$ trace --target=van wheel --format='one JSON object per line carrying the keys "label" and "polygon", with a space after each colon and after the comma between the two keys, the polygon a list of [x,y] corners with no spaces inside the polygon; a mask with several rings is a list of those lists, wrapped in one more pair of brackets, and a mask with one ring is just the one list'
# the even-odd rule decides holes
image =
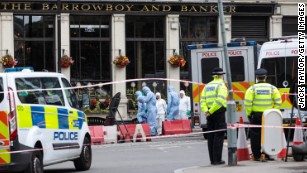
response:
{"label": "van wheel", "polygon": [[39,151],[33,151],[32,153],[30,165],[28,167],[25,171],[25,173],[41,173],[45,172],[43,170],[43,157],[41,152]]}
{"label": "van wheel", "polygon": [[84,140],[83,146],[82,147],[82,151],[79,158],[75,160],[74,161],[74,165],[76,169],[76,170],[80,171],[84,171],[90,169],[92,160],[92,153],[91,149],[90,140],[86,137]]}
{"label": "van wheel", "polygon": [[305,155],[303,154],[294,154],[293,152],[293,157],[295,161],[304,161]]}

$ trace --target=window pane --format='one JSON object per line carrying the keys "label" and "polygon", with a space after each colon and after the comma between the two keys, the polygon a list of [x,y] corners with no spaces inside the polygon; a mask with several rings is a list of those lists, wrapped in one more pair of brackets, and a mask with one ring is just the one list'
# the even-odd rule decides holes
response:
{"label": "window pane", "polygon": [[34,71],[40,71],[44,69],[45,62],[44,61],[44,42],[25,41],[25,65],[28,66],[32,66],[34,69]]}
{"label": "window pane", "polygon": [[129,38],[135,37],[134,32],[135,34],[135,24],[133,20],[127,20],[126,18],[126,37]]}
{"label": "window pane", "polygon": [[80,49],[79,42],[77,41],[71,41],[71,57],[72,57],[74,61],[74,65],[72,66],[71,67],[71,76],[72,80],[79,80],[81,79],[81,75],[80,73],[81,71],[80,66],[81,68],[80,64],[81,66],[80,60],[81,62]]}
{"label": "window pane", "polygon": [[109,81],[111,80],[110,67],[111,67],[110,52],[110,42],[101,42],[101,54],[100,71],[101,71],[100,76],[100,80]]}
{"label": "window pane", "polygon": [[196,17],[198,16],[192,17],[187,17],[181,16],[180,19],[180,30],[181,28],[180,34],[181,38],[187,39],[191,39],[193,38],[195,40],[190,40],[193,41],[198,40],[204,42],[202,43],[209,42],[217,42],[217,17]]}
{"label": "window pane", "polygon": [[44,54],[45,59],[45,63],[43,67],[43,69],[45,69],[51,72],[55,72],[56,71],[55,66],[56,62],[54,56],[55,58],[55,54],[53,50],[55,50],[54,43],[54,42],[49,41],[48,43],[46,40],[45,45],[45,56]]}
{"label": "window pane", "polygon": [[81,66],[81,70],[80,75],[81,73],[81,79],[91,80],[100,79],[100,73],[99,75],[100,69],[99,71],[100,66],[96,64],[100,64],[100,57],[99,46],[100,48],[99,42],[91,41],[81,41],[81,55],[80,60]]}
{"label": "window pane", "polygon": [[15,81],[17,92],[18,97],[22,103],[35,104],[56,105],[64,106],[64,102],[62,90],[57,89],[61,87],[59,83],[58,78],[42,78],[35,77],[31,78],[16,78]]}
{"label": "window pane", "polygon": [[24,20],[25,36],[28,37],[43,37],[43,17],[41,16],[25,16]]}
{"label": "window pane", "polygon": [[212,70],[216,67],[219,67],[219,62],[218,58],[203,58],[201,61],[202,77],[202,83],[208,83],[212,80],[212,76],[211,74]]}
{"label": "window pane", "polygon": [[[262,64],[261,62],[261,67],[266,69],[268,72],[267,78],[267,82],[268,82],[274,85],[279,88],[283,88],[283,82],[286,81],[289,83],[288,87],[290,87],[295,79],[297,78],[297,71],[298,57],[288,57],[286,58],[275,58],[263,59]],[[286,60],[286,65],[285,63]]]}
{"label": "window pane", "polygon": [[24,33],[23,16],[14,16],[14,37],[16,38],[20,38],[24,37]]}
{"label": "window pane", "polygon": [[35,71],[40,71],[44,69],[51,71],[55,71],[55,56],[54,52],[55,52],[54,40],[55,26],[54,28],[55,20],[55,16],[36,16],[28,15],[20,16],[16,15],[14,18],[14,35],[15,40],[14,41],[14,51],[15,57],[18,62],[17,67],[26,66],[32,66]]}
{"label": "window pane", "polygon": [[136,46],[137,42],[129,41],[130,42],[126,42],[126,53],[129,59],[130,63],[127,67],[126,65],[126,75],[127,79],[133,79],[137,78],[137,73],[136,68],[137,70],[136,52],[135,49],[136,51]]}
{"label": "window pane", "polygon": [[105,81],[109,81],[111,79],[110,72],[110,68],[111,64],[110,59],[110,41],[102,41],[100,40],[110,39],[110,16],[70,16],[70,29],[71,37],[75,39],[71,43],[71,55],[76,64],[71,67],[72,84],[73,83],[80,80],[85,81],[89,81],[93,82],[93,80]]}
{"label": "window pane", "polygon": [[101,19],[100,30],[101,28],[101,37],[110,37],[110,17],[108,16],[103,16]]}
{"label": "window pane", "polygon": [[155,49],[156,55],[156,71],[159,72],[164,72],[165,70],[165,63],[166,61],[164,53],[164,42],[156,42],[156,51]]}
{"label": "window pane", "polygon": [[126,19],[126,37],[129,38],[137,37],[138,38],[162,38],[164,37],[165,29],[165,20],[163,17],[149,16],[138,16],[140,17],[132,16],[127,16]]}
{"label": "window pane", "polygon": [[55,29],[54,31],[55,25],[55,20],[54,16],[44,16],[44,23],[45,33],[45,37],[49,37],[53,38],[54,36]]}
{"label": "window pane", "polygon": [[[233,57],[229,58],[230,62],[231,72],[231,78],[233,82],[243,81],[245,80],[244,71],[245,67],[244,69],[244,58],[241,56],[235,57],[237,56],[231,56]],[[239,67],[241,68],[238,68]]]}
{"label": "window pane", "polygon": [[164,36],[165,27],[165,23],[163,19],[161,18],[156,18],[155,29],[155,37],[158,38],[163,38]]}
{"label": "window pane", "polygon": [[62,81],[64,86],[64,91],[69,104],[70,104],[71,107],[74,108],[78,109],[79,108],[77,96],[73,89],[65,89],[66,88],[70,88],[71,86],[69,82],[64,78],[62,78]]}
{"label": "window pane", "polygon": [[25,45],[24,41],[15,41],[15,48],[14,46],[15,50],[14,57],[18,62],[16,66],[25,66],[25,57],[24,59],[25,55],[24,57],[25,53]]}
{"label": "window pane", "polygon": [[83,37],[99,37],[100,23],[100,17],[98,16],[90,16],[92,17],[86,16],[80,16],[80,36]]}
{"label": "window pane", "polygon": [[80,30],[79,22],[80,16],[70,16],[70,36],[73,37],[79,37],[79,28]]}

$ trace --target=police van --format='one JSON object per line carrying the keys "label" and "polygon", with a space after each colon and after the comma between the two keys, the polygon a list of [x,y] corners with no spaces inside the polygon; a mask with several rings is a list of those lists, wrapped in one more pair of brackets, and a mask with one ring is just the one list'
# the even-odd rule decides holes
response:
{"label": "police van", "polygon": [[[197,120],[201,128],[206,132],[206,118],[201,111],[200,102],[201,98],[201,94],[206,84],[210,82],[212,79],[211,71],[216,67],[220,67],[226,70],[225,63],[224,53],[223,48],[218,46],[218,44],[214,43],[204,44],[188,45],[189,54],[190,74],[190,78],[193,83],[192,86],[191,104],[192,106],[192,125],[197,125]],[[237,122],[239,122],[239,118],[242,116],[245,122],[248,122],[244,107],[244,95],[249,86],[251,86],[254,82],[255,78],[254,74],[257,63],[257,53],[258,48],[256,42],[252,41],[244,42],[246,41],[236,41],[227,44],[228,48],[228,54],[229,58],[232,83],[233,92],[234,98],[236,105],[236,114]]]}
{"label": "police van", "polygon": [[[295,89],[295,83],[297,83],[298,73],[298,36],[283,36],[278,38],[274,38],[270,41],[263,44],[260,51],[258,64],[258,68],[264,68],[268,70],[267,78],[267,82],[272,84],[278,88],[281,94],[282,100],[282,104],[281,109],[283,120],[283,126],[290,126],[291,115],[295,117],[299,116],[300,113],[302,119],[301,119],[304,125],[307,126],[307,109],[301,109],[300,112],[298,111],[296,102],[295,93],[298,93]],[[305,49],[307,46],[307,41],[305,37]],[[307,48],[305,51],[305,60],[307,55]],[[292,126],[294,123],[292,120]],[[294,109],[291,108],[294,106]]]}
{"label": "police van", "polygon": [[0,172],[11,172],[24,171],[28,173],[43,173],[43,167],[54,164],[66,161],[73,161],[76,169],[81,171],[90,169],[92,159],[92,155],[89,129],[86,120],[86,116],[83,112],[78,110],[79,106],[77,97],[69,82],[64,75],[58,73],[42,72],[34,72],[27,69],[19,72],[0,73]]}

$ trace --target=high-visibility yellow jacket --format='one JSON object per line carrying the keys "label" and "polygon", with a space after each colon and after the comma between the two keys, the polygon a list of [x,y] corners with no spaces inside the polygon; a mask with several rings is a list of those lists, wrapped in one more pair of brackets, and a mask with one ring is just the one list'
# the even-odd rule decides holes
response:
{"label": "high-visibility yellow jacket", "polygon": [[268,109],[273,108],[279,109],[282,103],[281,97],[280,93],[276,87],[268,83],[258,83],[254,85],[250,87],[249,87],[245,94],[245,99],[244,103],[246,110],[246,116],[250,116],[252,112],[263,112]]}
{"label": "high-visibility yellow jacket", "polygon": [[207,112],[208,110],[210,114],[212,114],[216,111],[222,107],[225,107],[226,109],[226,100],[228,95],[228,91],[226,86],[223,80],[217,77],[214,77],[214,80],[207,84],[203,90],[201,96],[201,108],[202,112]]}

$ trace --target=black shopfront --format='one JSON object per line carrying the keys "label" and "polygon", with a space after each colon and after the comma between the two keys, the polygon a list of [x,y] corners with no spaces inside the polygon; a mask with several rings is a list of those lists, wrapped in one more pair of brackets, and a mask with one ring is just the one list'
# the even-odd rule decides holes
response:
{"label": "black shopfront", "polygon": [[[179,39],[180,50],[177,52],[186,56],[186,45],[190,44],[205,43],[217,43],[219,39],[218,28],[218,11],[217,4],[211,3],[186,3],[183,1],[179,3],[149,2],[124,2],[82,1],[61,1],[61,13],[69,13],[70,56],[73,58],[74,62],[70,69],[71,80],[73,83],[80,82],[84,85],[89,82],[93,83],[106,82],[112,81],[112,62],[113,58],[111,53],[112,49],[112,14],[125,14],[126,50],[126,56],[130,58],[130,63],[126,68],[126,78],[129,79],[151,77],[165,77],[167,63],[166,52],[166,28],[165,16],[169,14],[178,14],[180,26]],[[56,25],[57,1],[21,1],[17,0],[13,2],[9,1],[4,2],[0,2],[0,12],[12,12],[14,17],[14,57],[19,62],[17,66],[32,66],[37,71],[45,70],[52,71],[56,71],[57,62],[56,45],[57,38],[56,37],[57,30]],[[248,40],[254,40],[262,42],[269,40],[269,18],[273,13],[275,3],[225,3],[223,9],[226,15],[232,15],[232,37],[244,37]],[[181,79],[187,79],[188,64],[180,70]],[[63,55],[68,52],[61,50]]]}

